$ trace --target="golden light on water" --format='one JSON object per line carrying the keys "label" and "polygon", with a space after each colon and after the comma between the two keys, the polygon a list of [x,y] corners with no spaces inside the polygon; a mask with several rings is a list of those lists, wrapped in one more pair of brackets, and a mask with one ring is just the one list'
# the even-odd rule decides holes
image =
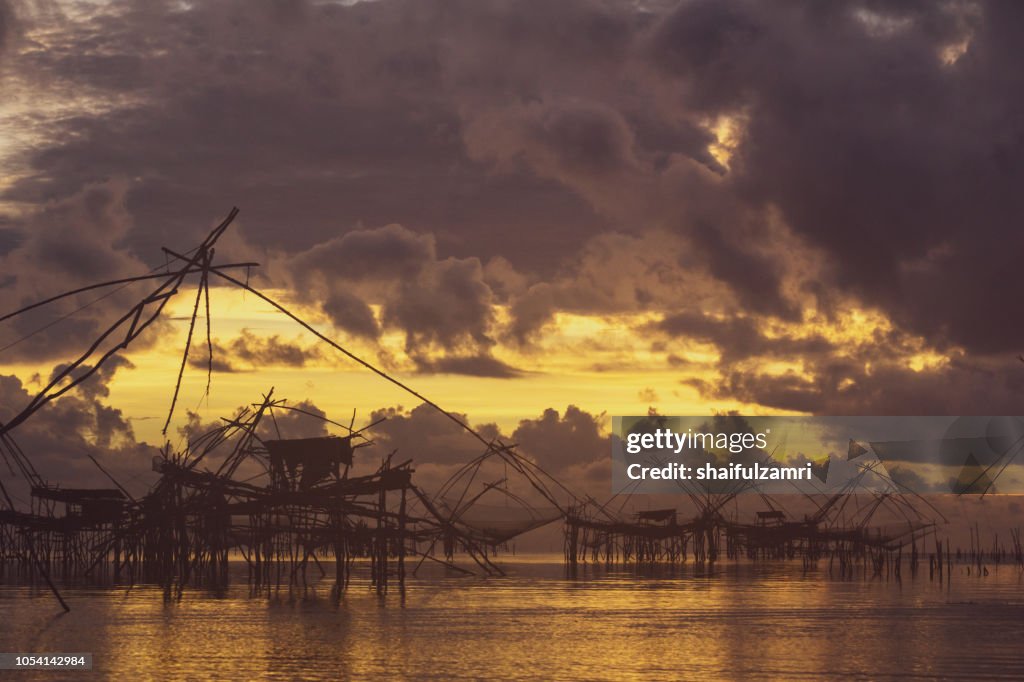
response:
{"label": "golden light on water", "polygon": [[[949,586],[925,580],[907,580],[900,586],[884,581],[830,579],[823,570],[802,573],[796,564],[765,566],[727,563],[717,567],[607,571],[599,566],[584,566],[575,578],[566,577],[556,557],[522,557],[507,578],[463,578],[434,575],[410,582],[406,595],[390,594],[381,600],[358,578],[339,604],[331,600],[326,580],[311,576],[307,585],[250,596],[241,564],[234,565],[238,580],[225,594],[192,589],[181,602],[166,603],[154,587],[70,593],[78,609],[55,621],[40,609],[11,609],[22,600],[0,599],[0,615],[19,632],[35,632],[37,647],[64,645],[93,653],[98,669],[143,677],[155,672],[181,679],[211,676],[211,671],[228,670],[247,679],[285,679],[314,674],[327,678],[414,677],[629,679],[717,679],[760,675],[787,680],[821,674],[854,675],[861,669],[973,678],[1005,671],[1021,663],[992,633],[1015,622],[1016,610],[1000,602],[977,603],[978,599],[1013,596],[1017,588],[1012,572],[997,573],[984,581],[959,579]],[[988,628],[969,626],[983,618]]]}

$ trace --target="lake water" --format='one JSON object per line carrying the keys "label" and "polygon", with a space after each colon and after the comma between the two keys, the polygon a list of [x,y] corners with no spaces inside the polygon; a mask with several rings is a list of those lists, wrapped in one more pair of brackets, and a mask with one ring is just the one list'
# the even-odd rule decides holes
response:
{"label": "lake water", "polygon": [[250,596],[243,565],[232,567],[238,576],[224,595],[189,589],[180,602],[166,603],[159,588],[64,588],[72,612],[64,615],[45,588],[0,583],[0,652],[93,652],[94,672],[8,672],[8,679],[308,679],[425,678],[450,679],[817,679],[856,675],[872,679],[908,678],[1017,679],[1024,677],[1024,583],[1015,567],[1003,566],[981,579],[956,568],[951,585],[928,581],[926,568],[917,580],[838,579],[823,572],[802,573],[799,564],[723,563],[709,570],[691,566],[647,572],[586,569],[570,580],[556,557],[507,558],[507,578],[456,577],[435,572],[409,581],[404,596],[396,590],[380,598],[358,574],[339,603],[331,598],[331,578],[323,579],[304,590]]}

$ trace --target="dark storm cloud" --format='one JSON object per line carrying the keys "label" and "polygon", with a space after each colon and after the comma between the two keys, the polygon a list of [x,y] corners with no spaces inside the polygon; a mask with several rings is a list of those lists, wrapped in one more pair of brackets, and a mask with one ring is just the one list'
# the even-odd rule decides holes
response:
{"label": "dark storm cloud", "polygon": [[[251,371],[270,366],[302,367],[322,359],[322,354],[316,346],[307,347],[295,342],[286,341],[277,335],[261,337],[248,330],[243,330],[239,336],[226,342],[219,340],[213,340],[213,351],[214,371],[225,372]],[[190,365],[197,369],[208,369],[209,353],[205,344],[201,343],[191,349],[189,360]]]}
{"label": "dark storm cloud", "polygon": [[[495,340],[493,305],[508,302],[514,314],[508,339],[525,342],[562,310],[596,313],[633,310],[679,313],[663,290],[624,282],[647,272],[577,269],[582,248],[612,231],[670,230],[688,246],[675,269],[692,270],[727,288],[748,317],[797,323],[801,312],[785,282],[799,266],[785,249],[772,252],[774,219],[819,259],[818,303],[833,301],[837,292],[888,312],[901,328],[939,346],[964,345],[971,357],[1016,349],[1024,324],[1004,307],[1024,293],[1016,259],[1024,238],[1014,223],[1022,213],[1024,134],[1020,34],[1024,10],[1013,2],[841,3],[684,2],[654,6],[573,1],[556,3],[389,1],[343,5],[228,1],[192,4],[124,2],[66,22],[43,43],[4,54],[17,76],[5,85],[79,104],[74,113],[53,113],[25,136],[25,164],[2,197],[23,206],[61,206],[111,178],[132,178],[123,190],[128,214],[103,218],[131,229],[46,241],[30,218],[13,217],[6,264],[30,262],[80,280],[120,270],[164,243],[190,242],[232,202],[246,209],[239,229],[250,243],[285,253],[285,271],[340,329],[372,340],[389,327],[405,331],[408,352],[427,368],[439,348],[452,348],[452,357],[488,357]],[[776,404],[806,404],[801,381],[775,377],[758,390],[730,381],[742,395],[765,395]],[[691,327],[692,334],[743,354],[802,351],[730,342],[743,331]],[[737,129],[728,157],[712,155],[714,123],[732,117]],[[3,282],[22,298],[40,290],[13,264]],[[26,9],[17,19],[21,33],[50,20]],[[500,286],[485,267],[498,255],[508,264]],[[808,344],[822,375],[829,375],[821,347]],[[974,384],[967,359],[951,378]],[[39,345],[39,354],[63,349],[54,336]],[[93,332],[89,324],[64,338]],[[612,295],[605,279],[621,284]]]}
{"label": "dark storm cloud", "polygon": [[436,250],[433,237],[416,234],[396,223],[376,229],[352,231],[338,238],[319,244],[297,256],[292,266],[297,278],[303,278],[317,272],[350,281],[373,280],[380,282],[417,277],[429,261],[436,259]]}
{"label": "dark storm cloud", "polygon": [[[560,417],[558,410],[549,408],[536,418],[522,420],[510,436],[493,424],[475,424],[474,428],[487,439],[497,439],[507,445],[515,444],[517,453],[538,466],[566,486],[577,492],[606,495],[610,479],[610,440],[600,432],[604,415],[594,415],[570,405]],[[357,452],[357,463],[365,466],[379,461],[393,452],[396,463],[412,458],[417,486],[435,494],[465,465],[484,453],[482,444],[446,417],[427,405],[421,405],[409,411],[397,406],[374,411],[369,420],[387,419],[368,432],[375,445]],[[544,506],[549,503],[536,497],[537,493],[527,481],[499,458],[493,456],[479,471],[469,486],[475,485],[474,493],[480,491],[480,486],[497,483]],[[462,479],[447,496],[457,498],[469,477]],[[467,415],[455,414],[465,423],[473,423]],[[558,497],[563,496],[558,486],[549,482]]]}
{"label": "dark storm cloud", "polygon": [[[484,113],[474,118],[466,133],[467,146],[471,154],[480,159],[497,164],[506,171],[523,164],[542,177],[553,178],[579,190],[586,195],[606,181],[614,182],[628,180],[626,174],[637,171],[639,162],[634,153],[635,143],[631,127],[622,114],[608,106],[578,101],[556,101],[547,103],[535,102]],[[587,198],[596,204],[601,199],[592,195]]]}
{"label": "dark storm cloud", "polygon": [[348,291],[336,288],[326,295],[321,304],[321,308],[329,317],[337,328],[343,329],[353,335],[370,339],[377,339],[381,333],[381,328],[371,309],[362,299]]}
{"label": "dark storm cloud", "polygon": [[714,227],[702,221],[690,232],[710,273],[717,279],[729,283],[744,307],[760,314],[773,315],[792,320],[799,320],[799,310],[780,295],[781,277],[781,264],[772,262],[763,256],[752,252],[728,237],[729,228]]}
{"label": "dark storm cloud", "polygon": [[[475,429],[487,439],[498,439],[508,445],[514,444],[518,453],[526,457],[557,477],[564,477],[607,459],[610,452],[610,439],[602,430],[604,415],[595,415],[570,404],[561,415],[555,408],[547,408],[538,418],[522,419],[511,435],[504,434],[493,424],[474,425]],[[409,411],[396,407],[378,410],[371,415],[370,421],[387,418],[371,431],[375,442],[373,452],[385,455],[396,449],[398,460],[413,458],[417,466],[425,464],[454,465],[468,462],[483,452],[482,444],[449,419],[427,405],[421,405]],[[465,423],[471,423],[467,415],[455,414]]]}
{"label": "dark storm cloud", "polygon": [[13,33],[13,27],[14,15],[8,0],[0,0],[0,60],[1,60]]}
{"label": "dark storm cloud", "polygon": [[[119,410],[102,404],[98,398],[107,394],[105,383],[112,374],[112,370],[92,379],[95,385],[92,390],[63,397],[48,405],[14,430],[11,434],[44,481],[66,487],[111,487],[110,480],[86,457],[90,453],[134,495],[145,491],[150,481],[151,458],[158,453],[156,448],[136,441],[131,424]],[[7,421],[27,404],[34,392],[14,376],[0,376],[0,421]],[[5,481],[18,497],[27,500],[28,482],[18,475],[8,476],[7,464],[0,464],[5,469]]]}
{"label": "dark storm cloud", "polygon": [[[489,334],[494,314],[494,295],[484,276],[483,268],[478,258],[438,258],[433,236],[417,234],[398,224],[374,229],[354,230],[313,247],[289,260],[284,266],[294,283],[294,289],[311,302],[322,301],[322,308],[336,326],[357,335],[375,338],[380,335],[381,326],[405,331],[405,350],[411,357],[425,360],[432,350],[444,349],[445,353],[468,349],[478,356],[495,343]],[[367,302],[381,305],[381,322],[377,321]]]}
{"label": "dark storm cloud", "polygon": [[719,399],[730,398],[762,405],[785,412],[805,412],[827,415],[968,415],[1015,414],[1019,409],[1021,392],[1024,388],[1024,369],[1011,365],[969,362],[954,360],[946,365],[917,371],[900,364],[879,359],[867,365],[864,360],[825,356],[806,360],[807,373],[766,374],[755,370],[725,369],[718,380],[688,379],[683,382],[695,387],[707,398]]}
{"label": "dark storm cloud", "polygon": [[[554,408],[546,408],[539,417],[520,420],[510,439],[516,444],[518,453],[528,458],[576,494],[603,498],[607,495],[611,478],[611,439],[604,431],[606,424],[606,414],[593,414],[570,404],[561,414]],[[562,491],[555,490],[556,497],[562,497]]]}
{"label": "dark storm cloud", "polygon": [[406,351],[415,353],[417,346],[435,344],[445,347],[459,346],[464,339],[479,347],[493,344],[487,333],[492,312],[490,288],[483,280],[481,263],[475,259],[447,259],[437,263],[427,278],[425,287],[413,286],[405,289],[383,312],[385,322],[406,330],[407,336]]}
{"label": "dark storm cloud", "polygon": [[[538,337],[543,337],[544,328],[562,311],[585,315],[644,312],[664,308],[679,310],[707,308],[718,311],[727,293],[727,288],[706,277],[706,270],[699,265],[680,267],[685,246],[675,235],[661,233],[648,233],[638,237],[622,233],[607,233],[589,241],[571,262],[567,262],[559,277],[550,281],[512,280],[509,295],[512,320],[506,332],[506,340],[527,346]],[[489,263],[488,272],[497,275],[496,270]]]}
{"label": "dark storm cloud", "polygon": [[656,328],[669,334],[715,344],[721,354],[721,363],[727,363],[751,357],[797,357],[805,355],[818,355],[827,353],[834,348],[826,339],[816,336],[795,339],[784,337],[772,338],[764,336],[753,319],[745,317],[732,317],[719,319],[698,313],[688,312],[668,316],[656,324]]}
{"label": "dark storm cloud", "polygon": [[[532,64],[509,65],[508,91],[490,91],[502,77],[476,72],[482,66],[469,45],[480,27],[459,17],[474,16],[487,27],[492,51],[514,51],[522,36],[509,31],[505,20],[516,14],[507,8],[466,3],[461,10],[439,3],[367,3],[349,7],[300,3],[284,22],[275,3],[217,2],[199,4],[186,11],[171,3],[123,3],[88,20],[66,23],[60,41],[19,60],[28,85],[43,83],[60,91],[134,92],[130,105],[58,121],[58,133],[32,154],[34,171],[8,194],[31,201],[71,191],[83,182],[121,175],[141,179],[132,197],[132,210],[153,227],[135,237],[141,249],[198,233],[197,217],[220,213],[232,202],[246,208],[246,233],[262,244],[290,249],[310,246],[360,222],[371,225],[399,222],[443,234],[447,248],[464,254],[530,253],[516,234],[539,223],[548,227],[549,248],[590,231],[595,218],[584,204],[558,186],[525,173],[492,175],[465,155],[462,143],[462,102],[481,93],[499,101],[534,90]],[[557,48],[548,19],[523,15],[521,30]],[[559,19],[566,28],[593,11],[578,3]],[[583,53],[580,43],[604,39],[605,31],[566,47]],[[604,51],[603,43],[593,42],[590,55]],[[167,210],[173,205],[189,205],[189,212]]]}
{"label": "dark storm cloud", "polygon": [[[97,283],[146,273],[150,269],[140,261],[124,243],[133,228],[133,221],[125,205],[126,184],[120,181],[88,186],[68,198],[46,203],[21,225],[16,245],[0,258],[0,291],[4,299],[4,313],[66,291]],[[91,341],[157,285],[143,282],[131,285],[90,291],[45,306],[6,321],[0,329],[0,345],[6,359],[58,359],[85,351]],[[133,347],[139,347],[153,340],[158,327],[135,341]]]}
{"label": "dark storm cloud", "polygon": [[476,355],[474,356],[449,356],[436,359],[416,358],[418,371],[426,373],[444,373],[468,376],[498,378],[514,378],[522,375],[522,371],[503,362],[492,356],[486,355]]}
{"label": "dark storm cloud", "polygon": [[[682,2],[660,27],[653,45],[654,62],[680,79],[694,105],[709,112],[743,110],[750,123],[734,162],[732,181],[741,197],[777,207],[796,233],[828,254],[839,284],[894,313],[901,322],[924,334],[946,337],[977,351],[1003,351],[1016,347],[1022,327],[979,303],[1020,295],[1014,255],[1024,244],[1020,231],[1010,227],[1021,210],[1021,141],[1024,137],[1019,69],[1009,66],[1021,58],[1021,42],[1012,36],[1024,17],[1018,3],[935,3],[911,5],[792,3],[779,7],[753,3]],[[952,64],[943,63],[942,50],[966,40],[966,52]]]}
{"label": "dark storm cloud", "polygon": [[[482,453],[484,446],[457,424],[430,406],[422,404],[407,412],[401,406],[378,409],[370,415],[370,422],[384,420],[372,430],[372,436],[376,444],[373,451],[385,456],[393,451],[397,451],[397,462],[412,458],[417,464],[426,463],[454,465],[468,462]],[[473,427],[487,439],[501,437],[498,427],[492,423]],[[454,414],[464,423],[469,424],[468,417],[464,414]]]}
{"label": "dark storm cloud", "polygon": [[[133,369],[134,365],[124,357],[118,356],[113,356],[102,365],[89,377],[79,384],[77,391],[84,397],[88,399],[105,398],[109,396],[109,381],[120,368]],[[70,375],[70,380],[79,380],[87,373],[93,369],[91,366],[83,365],[72,371]],[[56,378],[59,374],[67,369],[68,364],[62,364],[55,367],[51,373],[49,381]]]}
{"label": "dark storm cloud", "polygon": [[[646,184],[650,169],[674,155],[713,162],[706,149],[711,138],[684,115],[668,115],[651,106],[644,91],[619,102],[622,81],[635,79],[622,68],[651,18],[628,10],[579,2],[512,7],[499,3],[364,3],[351,7],[298,4],[285,21],[274,3],[217,2],[192,6],[123,3],[87,19],[64,22],[59,40],[20,56],[21,87],[46,88],[67,98],[84,91],[99,99],[133,93],[128,104],[90,108],[52,122],[53,134],[29,151],[30,171],[7,192],[9,198],[31,203],[68,194],[84,183],[122,176],[135,178],[129,204],[143,228],[129,235],[137,253],[151,253],[161,244],[187,242],[230,202],[244,206],[243,230],[253,243],[294,252],[323,242],[356,225],[403,224],[419,233],[433,232],[447,255],[509,258],[520,270],[548,272],[588,237],[607,228],[601,183]],[[365,310],[339,294],[330,305],[355,333],[374,335],[375,329]],[[608,198],[616,204],[642,205],[644,197],[619,194]]]}
{"label": "dark storm cloud", "polygon": [[512,439],[523,453],[528,455],[548,471],[559,472],[573,465],[592,463],[610,456],[611,444],[609,437],[601,432],[604,415],[593,415],[571,404],[561,416],[554,408],[547,408],[539,418],[522,420],[513,433]]}

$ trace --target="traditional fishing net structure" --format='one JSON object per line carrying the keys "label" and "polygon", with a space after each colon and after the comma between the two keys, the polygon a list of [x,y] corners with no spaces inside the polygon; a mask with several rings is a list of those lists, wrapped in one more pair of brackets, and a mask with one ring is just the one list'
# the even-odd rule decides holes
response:
{"label": "traditional fishing net structure", "polygon": [[[790,511],[780,495],[763,494],[752,481],[737,482],[724,490],[712,490],[691,481],[677,483],[690,507],[686,509],[667,508],[625,513],[628,488],[601,505],[592,499],[569,510],[566,520],[565,558],[570,567],[584,562],[623,563],[682,563],[691,557],[697,562],[713,562],[723,556],[733,559],[802,559],[806,567],[825,559],[844,574],[868,567],[875,573],[890,569],[899,574],[903,550],[909,551],[911,568],[915,573],[928,536],[934,536],[939,522],[946,520],[931,503],[899,484],[872,463],[867,465],[840,490],[829,495],[792,494],[805,512]],[[760,503],[763,508],[743,514],[729,507],[738,503],[741,494]],[[880,490],[876,488],[879,479],[886,485]],[[875,485],[864,485],[867,478],[872,478]],[[615,502],[621,498],[624,502],[615,508]]]}
{"label": "traditional fishing net structure", "polygon": [[[18,508],[1,478],[0,562],[42,577],[67,609],[50,575],[85,577],[109,574],[114,580],[155,582],[177,595],[189,584],[223,585],[227,580],[229,559],[244,559],[255,588],[304,582],[309,569],[327,575],[323,562],[332,561],[338,594],[347,586],[355,564],[368,564],[371,585],[383,593],[392,581],[404,587],[407,557],[417,557],[416,571],[426,560],[469,573],[454,563],[455,553],[465,553],[486,573],[502,572],[489,558],[496,548],[522,533],[563,517],[563,507],[553,503],[552,486],[561,487],[535,464],[504,444],[491,442],[432,401],[341,346],[276,301],[230,272],[255,267],[256,263],[216,263],[216,244],[239,212],[235,209],[195,248],[183,254],[164,248],[168,264],[143,275],[90,285],[34,303],[1,317],[0,322],[88,292],[150,282],[155,286],[93,341],[79,357],[61,366],[44,388],[19,412],[0,426],[0,454],[12,475],[30,483],[30,508]],[[200,324],[200,310],[205,311],[208,360],[207,392],[213,368],[209,293],[210,281],[219,281],[251,293],[342,354],[436,409],[486,446],[485,454],[465,466],[433,497],[414,485],[412,458],[396,463],[393,452],[371,473],[352,474],[358,448],[371,444],[372,423],[358,430],[305,411],[307,417],[327,421],[342,434],[299,438],[283,437],[274,413],[303,410],[273,396],[273,388],[260,400],[175,449],[167,443],[151,464],[158,481],[139,499],[134,498],[93,458],[115,487],[103,489],[64,488],[44,481],[14,439],[15,430],[48,404],[83,383],[157,321],[170,299],[192,280],[197,286],[182,358],[163,431],[166,437],[178,401],[182,379]],[[508,467],[548,504],[535,506],[513,492],[506,479],[475,491],[479,473],[493,460]],[[501,494],[505,506],[489,512],[485,497]]]}
{"label": "traditional fishing net structure", "polygon": [[428,552],[433,551],[439,541],[443,543],[444,556],[451,561],[458,550],[466,551],[485,571],[501,574],[502,570],[487,557],[507,548],[510,541],[525,533],[564,518],[569,504],[576,500],[575,495],[531,460],[517,453],[515,449],[497,440],[489,444],[484,453],[463,465],[443,484],[430,503],[434,515],[445,520],[444,532],[432,541]]}
{"label": "traditional fishing net structure", "polygon": [[[154,580],[179,589],[191,580],[226,581],[229,556],[236,552],[246,563],[254,587],[305,582],[307,568],[313,566],[326,575],[319,558],[328,556],[335,562],[335,578],[339,590],[347,585],[354,558],[370,558],[372,583],[382,591],[388,586],[390,557],[397,559],[395,572],[400,583],[404,580],[407,541],[416,534],[415,518],[406,513],[406,500],[413,492],[411,463],[393,464],[389,457],[373,474],[349,476],[355,450],[368,442],[363,432],[348,427],[348,435],[293,439],[265,437],[267,423],[275,424],[274,412],[289,409],[285,401],[272,399],[272,391],[260,402],[191,441],[183,453],[168,453],[154,461],[154,467],[161,475],[158,483],[140,504],[144,511],[131,544],[140,548],[142,559],[137,566],[144,580]],[[257,469],[262,485],[236,475],[246,466]]]}

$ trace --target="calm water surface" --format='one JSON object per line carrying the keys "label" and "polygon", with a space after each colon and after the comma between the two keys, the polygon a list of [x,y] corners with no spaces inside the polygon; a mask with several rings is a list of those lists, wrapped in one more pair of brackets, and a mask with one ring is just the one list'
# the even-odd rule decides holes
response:
{"label": "calm water surface", "polygon": [[358,576],[339,603],[331,598],[331,579],[323,579],[304,590],[250,596],[243,565],[233,567],[239,576],[224,595],[191,589],[180,602],[166,603],[160,590],[150,587],[119,588],[67,587],[63,592],[74,610],[63,616],[49,593],[8,579],[0,585],[0,651],[94,653],[94,672],[7,673],[7,679],[363,679],[367,678],[508,679],[819,679],[853,675],[868,678],[1024,679],[1024,582],[1016,569],[1004,565],[983,579],[957,572],[949,586],[921,578],[901,581],[841,580],[821,572],[804,575],[798,565],[723,564],[707,571],[691,566],[639,575],[633,570],[583,570],[571,580],[555,558],[508,561],[509,576],[504,578],[456,577],[435,572],[410,581],[404,597],[396,591],[380,598]]}

